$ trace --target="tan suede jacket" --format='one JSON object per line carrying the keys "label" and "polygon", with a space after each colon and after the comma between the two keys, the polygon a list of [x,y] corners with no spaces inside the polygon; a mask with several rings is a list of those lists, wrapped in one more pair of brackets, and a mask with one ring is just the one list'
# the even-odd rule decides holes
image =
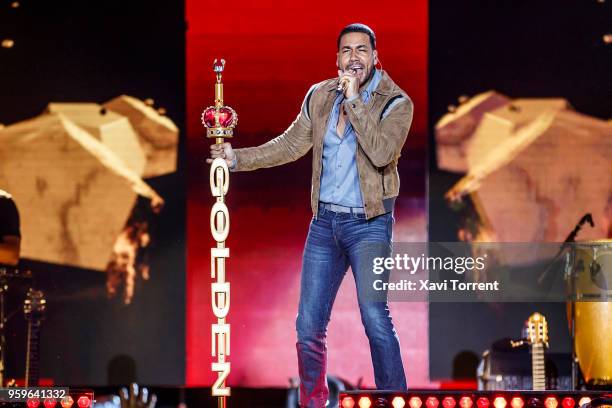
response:
{"label": "tan suede jacket", "polygon": [[[381,81],[369,100],[368,104],[364,104],[360,98],[345,103],[347,114],[357,136],[358,144],[356,159],[366,218],[372,218],[392,210],[395,197],[399,194],[399,176],[397,170],[397,165],[401,150],[407,137],[413,115],[413,105],[408,95],[394,83],[384,70]],[[320,182],[322,170],[322,161],[323,139],[326,133],[327,124],[336,94],[338,78],[327,80],[313,86],[307,94],[301,110],[296,119],[284,133],[262,145],[255,147],[235,149],[236,155],[236,164],[232,171],[247,171],[276,166],[297,160],[313,148],[313,164],[311,198],[311,206],[314,216],[318,214]],[[396,103],[387,111],[393,102]]]}

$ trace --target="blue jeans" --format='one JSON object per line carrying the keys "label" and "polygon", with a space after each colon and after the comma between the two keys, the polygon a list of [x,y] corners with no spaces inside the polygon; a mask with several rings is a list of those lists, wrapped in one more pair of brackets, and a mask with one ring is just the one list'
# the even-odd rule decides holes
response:
{"label": "blue jeans", "polygon": [[363,214],[341,213],[320,209],[318,216],[311,221],[303,257],[299,309],[296,323],[297,335],[297,347],[300,381],[300,407],[324,408],[328,397],[328,390],[326,382],[326,333],[333,303],[345,273],[350,265],[356,282],[358,302],[362,320],[369,342],[377,389],[389,390],[407,390],[400,350],[399,340],[393,325],[386,299],[386,293],[373,293],[371,282],[375,279],[388,280],[388,272],[378,275],[373,275],[372,256],[387,257],[391,255],[393,216],[389,213],[367,220]]}

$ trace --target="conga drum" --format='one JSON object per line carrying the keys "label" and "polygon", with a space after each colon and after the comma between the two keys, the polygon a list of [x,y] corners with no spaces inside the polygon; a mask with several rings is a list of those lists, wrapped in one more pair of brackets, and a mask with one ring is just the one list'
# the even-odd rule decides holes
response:
{"label": "conga drum", "polygon": [[598,240],[600,241],[577,242],[573,248],[572,275],[568,284],[571,289],[572,278],[575,295],[575,348],[577,359],[585,380],[589,384],[598,386],[605,385],[612,385],[612,240]]}

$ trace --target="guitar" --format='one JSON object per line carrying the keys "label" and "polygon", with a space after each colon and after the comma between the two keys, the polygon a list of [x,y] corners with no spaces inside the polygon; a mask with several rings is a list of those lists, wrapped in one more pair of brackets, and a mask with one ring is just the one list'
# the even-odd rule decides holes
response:
{"label": "guitar", "polygon": [[541,391],[545,390],[546,381],[544,351],[544,348],[548,348],[548,331],[546,319],[542,314],[536,312],[530,316],[526,324],[527,340],[532,348],[532,368],[533,390],[537,391]]}
{"label": "guitar", "polygon": [[46,301],[42,291],[30,288],[24,303],[24,310],[25,316],[28,322],[27,339],[27,350],[25,376],[25,387],[34,387],[38,386],[39,378],[39,361],[40,339],[40,331],[41,325],[46,309]]}

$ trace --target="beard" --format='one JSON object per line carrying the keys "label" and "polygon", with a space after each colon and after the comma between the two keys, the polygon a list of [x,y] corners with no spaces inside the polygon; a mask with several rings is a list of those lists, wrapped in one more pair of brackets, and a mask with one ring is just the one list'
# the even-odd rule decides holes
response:
{"label": "beard", "polygon": [[371,79],[374,75],[375,71],[375,66],[373,65],[371,66],[370,66],[368,71],[366,73],[364,70],[365,74],[365,75],[362,81],[360,81],[360,88],[367,84]]}

